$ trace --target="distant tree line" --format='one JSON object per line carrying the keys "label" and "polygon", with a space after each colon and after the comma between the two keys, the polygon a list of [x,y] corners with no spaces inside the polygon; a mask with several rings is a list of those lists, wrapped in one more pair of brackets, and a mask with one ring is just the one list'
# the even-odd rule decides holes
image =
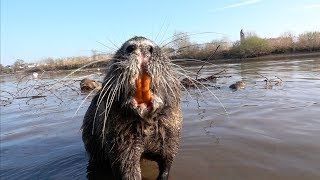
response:
{"label": "distant tree line", "polygon": [[255,57],[274,54],[295,53],[304,52],[320,52],[320,32],[306,32],[294,37],[291,33],[286,33],[279,37],[275,38],[262,38],[258,37],[255,33],[247,33],[244,39],[242,39],[233,43],[223,40],[225,39],[216,40],[206,43],[198,44],[190,41],[190,37],[185,34],[187,33],[176,33],[174,36],[174,45],[170,49],[173,54],[174,58],[180,58],[205,59],[209,57],[215,50],[219,45],[219,48],[216,53],[212,59],[240,58],[246,58]]}
{"label": "distant tree line", "polygon": [[81,67],[86,66],[86,68],[90,68],[101,67],[106,65],[107,59],[109,59],[111,55],[105,54],[95,54],[92,56],[78,56],[62,58],[55,58],[57,59],[50,58],[46,58],[41,60],[37,63],[27,63],[23,60],[19,59],[15,61],[13,65],[4,66],[0,63],[0,74],[4,74],[13,73],[21,71],[29,72],[42,71],[63,70],[69,70],[76,69]]}
{"label": "distant tree line", "polygon": [[[275,38],[260,38],[254,33],[245,33],[245,36],[241,30],[242,37],[239,41],[231,42],[226,38],[213,40],[206,43],[195,43],[190,40],[191,35],[185,32],[176,32],[173,36],[173,40],[163,47],[163,49],[172,59],[195,59],[204,60],[209,59],[234,59],[256,57],[267,55],[276,54],[316,52],[320,52],[320,32],[316,31],[303,33],[296,36],[290,33],[285,33],[279,37]],[[54,58],[48,58],[41,60],[37,63],[33,63],[32,66],[20,59],[16,60],[14,64],[10,66],[4,66],[0,64],[0,74],[7,73],[13,73],[17,71],[38,71],[61,70],[66,70],[79,68],[87,64],[86,68],[102,67],[106,66],[107,61],[113,55],[107,54],[97,54],[95,50],[92,56],[80,56],[52,59]],[[100,62],[95,62],[100,60]]]}

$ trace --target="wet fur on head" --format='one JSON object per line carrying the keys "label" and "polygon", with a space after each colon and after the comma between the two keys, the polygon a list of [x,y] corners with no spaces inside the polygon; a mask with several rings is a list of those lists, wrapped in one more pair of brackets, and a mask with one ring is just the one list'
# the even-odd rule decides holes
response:
{"label": "wet fur on head", "polygon": [[153,93],[158,95],[168,106],[175,104],[180,100],[180,92],[181,86],[180,82],[176,77],[174,68],[172,67],[169,59],[165,56],[160,47],[159,47],[151,41],[143,37],[135,37],[125,42],[122,46],[116,53],[113,60],[110,61],[110,65],[106,76],[104,80],[103,86],[113,86],[110,89],[116,90],[115,99],[118,102],[123,105],[127,105],[136,89],[135,84],[135,80],[139,74],[142,70],[137,59],[135,54],[128,54],[126,51],[128,46],[132,45],[147,44],[152,47],[152,54],[145,52],[150,56],[150,60],[145,64],[145,69],[151,78],[150,88]]}

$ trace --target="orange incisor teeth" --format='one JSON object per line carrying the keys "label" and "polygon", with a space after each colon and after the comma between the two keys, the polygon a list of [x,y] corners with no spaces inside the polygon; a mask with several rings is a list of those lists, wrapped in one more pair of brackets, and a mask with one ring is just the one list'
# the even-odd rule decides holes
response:
{"label": "orange incisor teeth", "polygon": [[135,82],[136,86],[136,89],[134,97],[138,104],[144,103],[148,105],[150,105],[151,101],[150,83],[150,76],[145,72],[141,73]]}

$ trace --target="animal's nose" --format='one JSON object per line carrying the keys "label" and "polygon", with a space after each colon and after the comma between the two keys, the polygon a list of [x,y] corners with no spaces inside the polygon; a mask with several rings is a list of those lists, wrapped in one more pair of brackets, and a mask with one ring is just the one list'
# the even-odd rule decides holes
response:
{"label": "animal's nose", "polygon": [[146,53],[144,51],[142,48],[138,48],[136,51],[137,56],[143,58],[144,58]]}
{"label": "animal's nose", "polygon": [[148,61],[147,57],[146,59],[145,56],[145,52],[140,48],[139,48],[134,52],[136,52],[138,61],[141,63]]}
{"label": "animal's nose", "polygon": [[144,46],[142,47],[138,47],[135,51],[136,56],[137,54],[137,58],[139,62],[140,63],[142,64],[148,61],[149,61],[150,58],[153,51],[153,47],[149,46]]}

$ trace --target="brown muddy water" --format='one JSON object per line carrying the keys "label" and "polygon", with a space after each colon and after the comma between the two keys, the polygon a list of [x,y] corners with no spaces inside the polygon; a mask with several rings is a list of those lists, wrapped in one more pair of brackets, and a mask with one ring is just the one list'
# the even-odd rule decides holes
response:
{"label": "brown muddy water", "polygon": [[[268,60],[240,63],[233,63],[214,65],[208,65],[201,71],[203,76],[210,75],[225,70],[215,82],[211,82],[208,89],[201,87],[188,89],[189,93],[184,90],[182,105],[184,120],[181,145],[171,170],[171,179],[180,180],[208,180],[219,179],[228,180],[241,179],[245,180],[252,179],[291,179],[320,179],[320,59],[296,59],[276,61]],[[14,99],[11,104],[1,107],[1,179],[86,179],[87,156],[82,143],[80,129],[83,116],[90,102],[90,98],[84,102],[76,115],[77,109],[87,95],[77,92],[78,82],[66,87],[61,87],[69,82],[65,80],[65,84],[54,85],[42,98],[24,98]],[[17,87],[25,86],[32,89],[24,92],[34,93],[39,92],[41,88],[34,89],[27,85],[34,84],[52,83],[54,79],[62,79],[63,73],[52,74],[46,73],[42,76],[43,81],[31,79],[31,75],[24,78],[13,76],[1,76],[1,99],[12,96],[7,93],[18,93],[15,97],[22,97],[21,90],[17,92]],[[246,80],[247,88],[236,91],[229,90],[229,85],[239,80]],[[148,162],[144,167],[144,176],[154,176],[156,171]],[[282,80],[282,84],[271,83],[268,87],[260,74],[272,80],[277,76]],[[73,75],[63,80],[79,79],[86,73]],[[199,63],[198,66],[183,67],[188,70],[196,72],[199,68]],[[223,105],[212,95],[210,91],[216,95]],[[97,79],[102,77],[93,76]]]}

